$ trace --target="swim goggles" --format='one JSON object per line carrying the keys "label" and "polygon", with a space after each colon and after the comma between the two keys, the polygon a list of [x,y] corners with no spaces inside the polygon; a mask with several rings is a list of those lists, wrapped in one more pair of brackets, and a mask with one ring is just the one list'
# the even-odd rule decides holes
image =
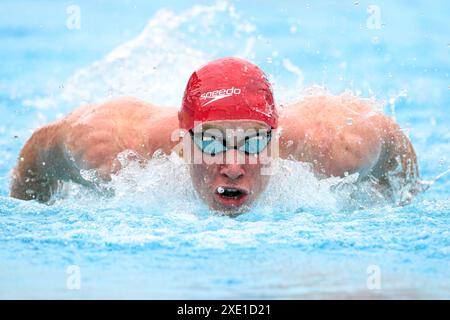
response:
{"label": "swim goggles", "polygon": [[271,139],[271,131],[268,131],[262,134],[258,132],[255,136],[250,136],[245,137],[240,145],[232,146],[227,146],[226,140],[212,135],[205,135],[202,133],[194,133],[192,129],[189,132],[194,142],[202,151],[202,152],[213,156],[231,149],[235,149],[246,154],[259,154],[266,148],[269,143]]}

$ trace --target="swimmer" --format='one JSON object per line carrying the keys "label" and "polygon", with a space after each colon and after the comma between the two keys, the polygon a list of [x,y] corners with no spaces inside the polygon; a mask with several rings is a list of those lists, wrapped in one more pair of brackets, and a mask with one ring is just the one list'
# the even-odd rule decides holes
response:
{"label": "swimmer", "polygon": [[246,211],[266,188],[271,177],[270,164],[277,158],[307,162],[318,177],[344,176],[358,172],[358,181],[371,181],[380,192],[388,197],[395,190],[391,182],[394,176],[396,186],[413,185],[419,176],[415,152],[412,145],[400,127],[390,118],[376,111],[371,100],[354,97],[322,95],[306,97],[279,110],[274,100],[271,86],[262,70],[246,60],[229,57],[210,62],[192,74],[186,86],[181,108],[160,107],[131,97],[126,97],[100,104],[81,106],[62,119],[36,130],[20,152],[18,163],[13,171],[10,195],[15,198],[48,202],[62,181],[70,181],[93,187],[93,182],[83,178],[80,171],[94,168],[100,181],[107,181],[122,168],[116,156],[124,150],[132,150],[136,159],[144,164],[158,150],[168,155],[175,151],[188,163],[193,185],[199,197],[212,209],[232,215]]}

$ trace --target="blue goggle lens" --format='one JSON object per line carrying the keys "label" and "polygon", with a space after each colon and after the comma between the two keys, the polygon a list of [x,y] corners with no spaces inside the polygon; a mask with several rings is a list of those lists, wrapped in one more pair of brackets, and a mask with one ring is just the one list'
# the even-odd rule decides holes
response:
{"label": "blue goggle lens", "polygon": [[[229,149],[227,145],[225,140],[220,140],[213,136],[204,136],[200,134],[194,134],[191,130],[190,132],[192,137],[195,143],[202,151],[207,154],[214,155],[224,152]],[[246,137],[243,144],[238,147],[233,147],[236,149],[247,154],[259,154],[266,148],[269,143],[271,139],[271,131],[264,135],[258,135],[250,137]]]}

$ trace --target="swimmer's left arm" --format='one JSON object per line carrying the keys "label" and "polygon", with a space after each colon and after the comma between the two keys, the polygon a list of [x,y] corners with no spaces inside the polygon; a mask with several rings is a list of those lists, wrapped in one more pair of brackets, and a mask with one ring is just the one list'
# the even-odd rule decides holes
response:
{"label": "swimmer's left arm", "polygon": [[336,176],[343,177],[350,174],[357,173],[361,179],[367,176],[377,164],[382,153],[382,130],[378,129],[374,122],[379,116],[373,113],[372,107],[364,100],[354,98],[348,101],[339,96],[331,96],[327,95],[309,97],[299,102],[285,108],[282,119],[283,132],[281,136],[281,145],[280,154],[282,158],[293,157],[297,160],[311,164],[314,171],[321,176]]}
{"label": "swimmer's left arm", "polygon": [[377,163],[371,171],[372,175],[379,179],[381,184],[390,185],[390,178],[395,178],[403,186],[410,185],[412,193],[418,193],[417,183],[420,176],[416,153],[412,144],[402,128],[392,119],[386,116],[379,116],[375,123],[382,136],[382,152]]}
{"label": "swimmer's left arm", "polygon": [[380,187],[385,187],[392,188],[393,177],[401,188],[410,184],[414,194],[415,185],[419,176],[419,172],[416,154],[411,142],[403,130],[392,118],[380,113],[375,113],[369,117],[362,116],[358,117],[354,117],[354,123],[340,131],[336,130],[335,141],[333,144],[330,165],[336,174],[341,176],[344,170],[350,173],[358,172],[361,180],[368,179],[374,179]]}
{"label": "swimmer's left arm", "polygon": [[378,180],[381,187],[389,187],[389,177],[395,176],[402,185],[416,180],[419,175],[415,151],[410,141],[403,131],[394,120],[376,111],[371,100],[355,98],[344,98],[340,96],[318,96],[309,98],[285,108],[282,120],[283,133],[281,137],[280,157],[284,158],[293,157],[299,161],[310,163],[316,173],[323,176],[342,176],[358,172],[360,181],[370,178]]}
{"label": "swimmer's left arm", "polygon": [[419,177],[419,171],[416,154],[412,144],[402,128],[391,118],[380,113],[376,113],[368,117],[355,118],[355,124],[346,129],[342,135],[336,134],[335,149],[331,162],[335,175],[342,175],[343,169],[351,173],[357,172],[360,180],[370,180],[379,191],[386,196],[398,198],[401,204],[409,203],[411,197],[421,191],[418,183]]}

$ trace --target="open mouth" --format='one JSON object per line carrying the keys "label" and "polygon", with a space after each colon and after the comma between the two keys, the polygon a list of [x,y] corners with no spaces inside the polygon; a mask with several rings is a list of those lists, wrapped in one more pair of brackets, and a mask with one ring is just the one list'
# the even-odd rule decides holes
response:
{"label": "open mouth", "polygon": [[248,194],[247,193],[245,190],[237,188],[229,187],[218,187],[216,191],[216,193],[220,196],[224,198],[231,199],[238,199]]}
{"label": "open mouth", "polygon": [[244,189],[232,187],[221,186],[216,189],[215,194],[216,201],[221,204],[222,208],[236,208],[240,207],[247,202],[249,196],[249,192]]}

